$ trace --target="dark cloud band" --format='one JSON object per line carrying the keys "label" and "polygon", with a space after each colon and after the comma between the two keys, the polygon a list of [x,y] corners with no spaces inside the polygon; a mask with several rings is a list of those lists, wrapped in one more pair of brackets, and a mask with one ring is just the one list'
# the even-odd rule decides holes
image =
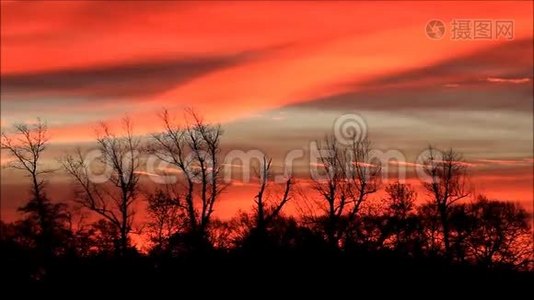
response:
{"label": "dark cloud band", "polygon": [[103,66],[35,73],[3,75],[1,83],[3,99],[17,99],[39,96],[66,97],[70,96],[96,98],[117,98],[143,96],[159,93],[196,78],[217,70],[222,69],[248,61],[257,55],[257,52],[246,52],[230,55],[212,56],[144,61]]}

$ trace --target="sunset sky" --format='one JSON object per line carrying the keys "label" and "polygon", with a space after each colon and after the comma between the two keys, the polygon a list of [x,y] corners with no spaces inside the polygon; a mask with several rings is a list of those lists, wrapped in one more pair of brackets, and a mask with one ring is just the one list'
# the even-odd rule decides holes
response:
{"label": "sunset sky", "polygon": [[[37,116],[49,122],[52,144],[45,158],[46,165],[57,166],[56,158],[77,145],[91,146],[97,121],[106,121],[113,125],[127,113],[134,121],[136,133],[147,134],[160,128],[157,114],[164,106],[177,115],[186,107],[192,107],[210,121],[221,122],[225,131],[223,139],[224,149],[261,149],[274,157],[277,166],[281,166],[284,155],[289,150],[306,148],[310,142],[331,132],[334,120],[343,114],[357,113],[365,119],[369,136],[377,150],[397,149],[411,161],[431,143],[441,148],[455,148],[470,162],[476,191],[493,198],[520,202],[532,210],[533,186],[533,2],[312,2],[107,2],[95,1],[21,2],[1,1],[1,124],[3,130],[17,122],[33,121]],[[490,20],[494,26],[498,20],[513,21],[513,39],[500,38],[456,40],[451,29],[453,20]],[[1,182],[2,220],[17,217],[16,208],[28,197],[22,192],[29,183],[20,173],[3,168]],[[237,209],[250,207],[254,186],[235,184],[216,208],[221,216],[231,216]],[[71,195],[66,180],[60,171],[50,181],[49,192],[56,200],[67,201]],[[435,19],[445,22],[445,36],[438,40],[429,38],[424,30],[427,23]],[[308,166],[304,159],[299,167]]]}

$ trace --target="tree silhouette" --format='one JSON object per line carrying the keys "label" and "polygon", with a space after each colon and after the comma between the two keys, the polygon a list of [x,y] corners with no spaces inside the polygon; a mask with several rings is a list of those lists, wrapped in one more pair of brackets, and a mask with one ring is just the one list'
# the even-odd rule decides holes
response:
{"label": "tree silhouette", "polygon": [[315,180],[313,187],[321,196],[325,202],[324,209],[326,214],[325,218],[321,218],[328,243],[333,247],[337,247],[339,242],[340,234],[339,228],[341,216],[346,212],[346,206],[348,206],[348,192],[349,192],[345,178],[345,154],[340,144],[332,137],[326,137],[320,147],[321,151],[323,151],[319,157],[320,165],[324,172],[325,179],[321,179]]}
{"label": "tree silhouette", "polygon": [[417,197],[417,194],[413,188],[408,184],[404,184],[397,181],[386,186],[385,191],[387,195],[385,199],[387,213],[391,216],[394,216],[402,220],[406,219],[411,211],[415,208],[415,201]]}
{"label": "tree silhouette", "polygon": [[401,183],[397,181],[387,185],[385,189],[386,195],[384,202],[385,206],[384,210],[388,221],[388,230],[393,234],[395,246],[397,249],[406,247],[408,242],[416,227],[416,219],[413,213],[415,206],[415,201],[417,197],[417,193],[415,191],[410,185]]}
{"label": "tree silhouette", "polygon": [[449,214],[452,205],[458,201],[467,197],[470,193],[467,187],[467,165],[460,154],[451,149],[441,153],[430,146],[423,162],[423,170],[430,180],[423,182],[423,186],[432,198],[431,202],[436,206],[437,211],[441,223],[445,253],[449,259],[451,256]]}
{"label": "tree silhouette", "polygon": [[172,120],[166,109],[161,116],[164,128],[162,132],[153,135],[153,142],[147,149],[149,153],[172,165],[180,170],[181,179],[177,185],[177,189],[182,188],[177,198],[181,200],[179,207],[183,209],[187,219],[187,232],[191,243],[201,247],[205,244],[208,238],[207,232],[215,204],[225,186],[222,182],[222,164],[219,160],[220,140],[223,132],[220,125],[207,124],[196,114],[191,110],[187,110],[187,116],[192,120],[183,128]]}
{"label": "tree silhouette", "polygon": [[228,252],[234,249],[238,243],[242,240],[242,237],[246,234],[238,232],[241,230],[245,230],[235,219],[229,220],[222,220],[217,218],[213,218],[210,222],[209,235],[210,242],[214,248]]}
{"label": "tree silhouette", "polygon": [[31,198],[26,204],[19,208],[19,211],[23,212],[27,215],[26,222],[27,228],[31,228],[30,234],[34,237],[36,246],[41,252],[47,256],[52,255],[61,242],[66,232],[65,224],[69,217],[65,204],[61,203],[52,203],[48,198],[45,191],[46,181],[43,176],[54,171],[42,167],[42,157],[43,153],[47,148],[49,140],[47,125],[39,119],[33,124],[15,124],[12,135],[2,131],[1,138],[1,148],[9,153],[12,159],[7,166],[25,172],[31,181]]}
{"label": "tree silhouette", "polygon": [[344,233],[347,239],[354,239],[354,235],[347,230],[350,225],[354,223],[363,202],[367,199],[369,195],[376,192],[380,183],[381,166],[373,161],[371,145],[370,141],[366,138],[362,140],[355,136],[348,145],[341,145],[335,138],[326,137],[321,147],[321,152],[319,156],[320,166],[323,170],[325,178],[314,181],[313,188],[320,194],[326,205],[322,205],[327,214],[323,219],[327,239],[332,247],[337,247]]}
{"label": "tree silhouette", "polygon": [[254,216],[254,225],[250,229],[248,238],[249,245],[251,244],[257,248],[262,248],[268,241],[268,229],[272,222],[279,216],[282,209],[291,198],[291,192],[293,181],[291,177],[286,180],[282,194],[278,200],[274,201],[269,201],[268,197],[274,195],[268,195],[269,179],[272,176],[271,171],[272,159],[268,158],[264,156],[261,162],[258,174],[259,180],[259,190],[255,197]]}
{"label": "tree silhouette", "polygon": [[184,222],[186,218],[183,212],[180,208],[180,200],[173,195],[168,186],[167,189],[158,189],[147,197],[147,212],[150,219],[148,223],[148,233],[152,242],[156,245],[153,250],[157,252],[163,252],[169,250],[169,242],[172,236],[177,233],[185,227]]}
{"label": "tree silhouette", "polygon": [[116,136],[107,125],[102,123],[97,139],[97,143],[100,154],[97,160],[99,167],[108,168],[109,172],[107,180],[102,183],[96,182],[91,176],[93,166],[88,163],[79,147],[74,155],[67,155],[62,161],[63,167],[73,180],[77,187],[75,201],[90,210],[103,217],[117,228],[120,234],[119,252],[125,256],[129,246],[129,240],[128,236],[132,228],[134,213],[133,204],[137,198],[139,190],[139,177],[140,159],[138,153],[140,145],[140,139],[134,136],[131,121],[126,116],[122,121],[124,136]]}
{"label": "tree silhouette", "polygon": [[438,254],[442,249],[442,241],[440,237],[442,232],[441,227],[441,223],[439,218],[439,214],[435,205],[429,202],[421,205],[416,208],[417,212],[417,216],[419,224],[418,229],[418,239],[421,246],[421,251],[425,254],[430,256],[434,256]]}
{"label": "tree silhouette", "polygon": [[466,236],[467,255],[471,256],[476,263],[490,268],[499,266],[523,269],[527,269],[532,268],[533,260],[532,245],[532,235],[530,223],[531,217],[527,211],[515,203],[499,201],[491,201],[481,195],[475,202],[467,205],[467,215],[471,222],[469,227],[469,231]]}
{"label": "tree silhouette", "polygon": [[[116,135],[103,123],[97,136],[98,156],[78,150],[62,159],[63,166],[75,186],[74,200],[82,213],[100,218],[86,221],[85,214],[80,214],[79,224],[74,224],[75,211],[67,212],[64,205],[51,203],[46,194],[44,175],[50,172],[41,163],[48,142],[46,124],[17,125],[13,135],[2,133],[2,149],[11,155],[9,166],[25,172],[32,182],[31,200],[19,209],[26,214],[23,219],[8,223],[0,222],[0,254],[10,279],[44,286],[50,284],[59,286],[67,281],[96,285],[118,278],[146,284],[172,279],[184,284],[200,280],[208,287],[228,276],[228,267],[264,285],[261,277],[269,270],[279,270],[292,276],[311,276],[323,284],[326,275],[337,284],[347,268],[356,269],[364,276],[376,274],[393,274],[392,278],[397,284],[399,271],[418,276],[417,280],[427,278],[441,285],[441,279],[450,276],[463,283],[467,277],[501,280],[531,279],[533,269],[531,215],[516,203],[489,200],[483,196],[468,203],[468,190],[467,163],[453,149],[443,153],[430,148],[422,163],[427,180],[421,184],[431,199],[418,205],[416,192],[412,186],[398,181],[386,185],[380,201],[368,201],[380,187],[381,165],[374,160],[371,144],[368,139],[341,142],[329,136],[320,145],[319,165],[322,178],[314,178],[311,187],[320,209],[298,218],[281,212],[292,199],[298,190],[304,200],[312,192],[299,188],[301,181],[291,177],[280,183],[273,182],[272,158],[265,156],[257,162],[258,189],[254,195],[252,211],[241,211],[228,221],[213,213],[225,186],[221,177],[221,126],[207,124],[189,109],[184,127],[171,120],[167,111],[162,114],[164,130],[153,135],[148,144],[141,149],[141,137],[134,137],[130,119],[123,119],[124,135]],[[159,186],[141,185],[141,162],[148,157],[139,155],[140,149],[146,155],[153,155],[178,169],[163,168],[155,171],[175,175],[178,181]],[[136,200],[146,198],[144,210],[149,220],[145,223],[151,243],[147,253],[136,252],[130,243]],[[46,255],[37,255],[37,249]]]}
{"label": "tree silhouette", "polygon": [[362,204],[368,197],[371,194],[377,192],[380,184],[381,166],[379,163],[375,162],[372,156],[372,145],[368,138],[361,140],[354,138],[347,149],[348,157],[346,161],[348,184],[349,191],[348,195],[352,203],[352,208],[349,217],[353,219],[357,215]]}
{"label": "tree silhouette", "polygon": [[74,239],[71,244],[72,250],[80,257],[102,256],[111,258],[115,255],[120,254],[121,244],[120,232],[116,226],[106,219],[100,219],[98,221],[80,226],[74,233],[73,231]]}

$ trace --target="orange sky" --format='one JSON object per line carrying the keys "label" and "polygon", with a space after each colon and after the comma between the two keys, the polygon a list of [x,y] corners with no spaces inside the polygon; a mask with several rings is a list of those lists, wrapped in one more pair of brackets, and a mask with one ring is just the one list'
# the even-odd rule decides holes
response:
{"label": "orange sky", "polygon": [[[430,142],[444,148],[452,147],[463,153],[469,161],[483,161],[473,169],[478,189],[491,196],[529,203],[532,199],[532,71],[533,5],[531,1],[415,2],[144,2],[59,1],[30,2],[1,1],[1,27],[2,129],[15,122],[32,120],[38,116],[48,121],[54,146],[46,158],[50,164],[67,148],[94,139],[94,125],[102,120],[114,123],[127,113],[134,119],[136,131],[140,134],[158,130],[157,112],[166,107],[176,114],[185,107],[194,107],[210,120],[223,122],[225,129],[224,143],[227,149],[263,149],[280,161],[288,150],[304,147],[331,130],[333,119],[346,113],[357,112],[365,118],[373,142],[381,149],[399,149],[412,161]],[[452,40],[451,21],[456,20],[512,20],[514,39]],[[19,174],[2,169],[2,201],[5,208],[5,201],[14,201],[13,183],[26,184]],[[435,18],[446,24],[446,34],[442,40],[432,40],[425,35],[425,24]]]}

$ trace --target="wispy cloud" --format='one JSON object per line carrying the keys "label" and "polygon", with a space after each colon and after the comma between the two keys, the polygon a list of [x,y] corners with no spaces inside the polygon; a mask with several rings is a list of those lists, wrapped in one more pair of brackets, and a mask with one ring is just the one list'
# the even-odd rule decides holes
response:
{"label": "wispy cloud", "polygon": [[487,80],[488,82],[495,83],[511,83],[516,84],[527,83],[531,81],[531,79],[529,78],[504,78],[492,77],[488,77]]}
{"label": "wispy cloud", "polygon": [[484,164],[495,165],[515,166],[518,165],[528,165],[533,163],[533,159],[527,158],[523,159],[508,160],[502,159],[479,159],[476,161]]}

